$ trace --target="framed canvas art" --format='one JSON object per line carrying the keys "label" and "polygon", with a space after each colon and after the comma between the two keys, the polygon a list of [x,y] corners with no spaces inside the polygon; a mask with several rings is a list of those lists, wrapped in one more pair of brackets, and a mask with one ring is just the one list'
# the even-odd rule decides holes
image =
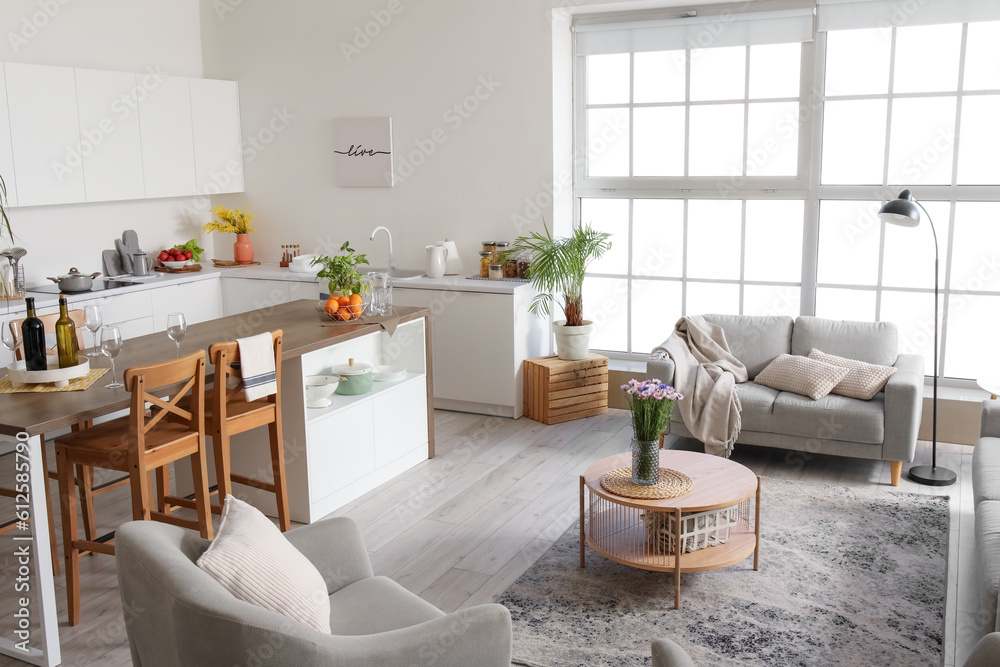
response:
{"label": "framed canvas art", "polygon": [[394,187],[394,178],[392,143],[392,121],[390,117],[349,117],[334,119],[334,156],[336,185],[346,187]]}

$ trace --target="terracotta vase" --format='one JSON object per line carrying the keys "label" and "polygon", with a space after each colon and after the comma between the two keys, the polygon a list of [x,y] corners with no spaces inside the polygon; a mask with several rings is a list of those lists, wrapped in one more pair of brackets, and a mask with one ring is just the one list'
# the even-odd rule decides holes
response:
{"label": "terracotta vase", "polygon": [[237,240],[234,244],[234,260],[240,264],[251,264],[254,260],[254,254],[253,245],[249,238],[249,234],[241,234],[237,233]]}

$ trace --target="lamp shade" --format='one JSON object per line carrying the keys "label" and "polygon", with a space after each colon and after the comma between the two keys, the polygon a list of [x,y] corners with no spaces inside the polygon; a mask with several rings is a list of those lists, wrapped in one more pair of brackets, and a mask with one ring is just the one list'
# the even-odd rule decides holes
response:
{"label": "lamp shade", "polygon": [[921,216],[919,208],[913,199],[909,190],[903,190],[897,198],[886,202],[879,210],[878,217],[885,222],[896,225],[907,227],[916,227],[920,222]]}

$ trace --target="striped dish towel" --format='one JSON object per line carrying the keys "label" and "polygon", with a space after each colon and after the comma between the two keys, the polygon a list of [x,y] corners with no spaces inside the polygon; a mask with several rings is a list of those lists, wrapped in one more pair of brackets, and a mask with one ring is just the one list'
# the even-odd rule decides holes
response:
{"label": "striped dish towel", "polygon": [[272,335],[268,332],[237,340],[240,352],[240,366],[243,376],[245,399],[249,402],[277,393],[276,370]]}

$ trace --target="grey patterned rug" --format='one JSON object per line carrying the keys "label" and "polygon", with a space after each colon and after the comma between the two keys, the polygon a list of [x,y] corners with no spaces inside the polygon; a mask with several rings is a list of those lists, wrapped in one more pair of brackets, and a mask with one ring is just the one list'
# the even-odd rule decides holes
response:
{"label": "grey patterned rug", "polygon": [[889,492],[875,488],[853,488],[764,479],[762,489],[761,570],[752,571],[752,557],[732,568],[682,575],[682,609],[673,610],[673,575],[633,569],[608,560],[588,549],[586,569],[579,568],[579,523],[570,526],[547,553],[505,592],[499,601],[510,609],[514,625],[514,658],[550,667],[649,665],[651,639],[667,636],[681,644],[699,666],[742,665],[867,665],[910,667],[942,664],[949,525],[948,497]]}

